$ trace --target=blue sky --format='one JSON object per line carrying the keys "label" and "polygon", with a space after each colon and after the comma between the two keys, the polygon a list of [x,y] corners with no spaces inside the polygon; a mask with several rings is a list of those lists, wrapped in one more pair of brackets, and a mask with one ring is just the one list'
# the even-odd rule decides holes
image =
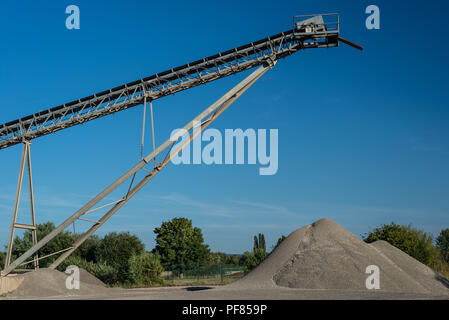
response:
{"label": "blue sky", "polygon": [[[383,223],[411,224],[434,234],[449,226],[449,109],[447,45],[444,20],[449,6],[445,1],[420,2],[400,1],[231,1],[172,1],[168,2],[124,1],[5,1],[0,12],[1,41],[0,46],[0,124],[5,122],[131,81],[289,29],[293,14],[340,12],[342,36],[366,47],[362,53],[346,46],[302,52],[281,60],[212,125],[223,133],[226,128],[279,129],[279,170],[275,176],[258,176],[258,165],[170,165],[98,231],[100,235],[113,231],[129,231],[141,237],[149,250],[154,246],[154,228],[174,217],[185,216],[203,230],[205,240],[213,250],[237,253],[252,249],[252,235],[263,232],[270,247],[282,235],[324,217],[332,218],[358,236]],[[60,223],[137,162],[140,156],[141,106],[34,140],[31,148],[38,222],[51,221]],[[166,140],[173,129],[182,126],[248,74],[244,73],[224,79],[159,100],[154,102],[157,144]],[[0,245],[6,245],[16,186],[21,145],[0,151]],[[65,8],[71,4],[79,5],[81,13],[81,30],[67,30]],[[367,30],[365,8],[371,4],[379,5],[381,13],[381,30]],[[29,223],[26,199],[20,204],[19,222]],[[124,186],[103,202],[118,200],[128,185]],[[80,221],[76,227],[83,231],[89,224]],[[146,152],[151,150],[148,130]]]}

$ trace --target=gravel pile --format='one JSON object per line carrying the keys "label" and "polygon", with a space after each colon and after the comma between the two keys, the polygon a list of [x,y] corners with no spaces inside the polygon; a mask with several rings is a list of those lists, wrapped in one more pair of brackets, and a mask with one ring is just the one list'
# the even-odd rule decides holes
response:
{"label": "gravel pile", "polygon": [[80,289],[68,289],[66,285],[66,281],[69,275],[53,269],[47,269],[45,268],[23,274],[24,279],[18,288],[8,296],[13,297],[25,297],[42,298],[59,296],[62,297],[83,295],[82,296],[96,295],[104,293],[112,289],[107,289],[101,281],[83,269],[80,269]]}
{"label": "gravel pile", "polygon": [[372,244],[368,244],[338,224],[329,219],[323,219],[293,232],[256,268],[243,278],[227,286],[230,289],[263,288],[283,287],[304,289],[343,290],[360,290],[367,291],[366,284],[367,277],[366,268],[371,265],[377,266],[380,271],[380,291],[401,292],[437,295],[449,294],[449,283],[442,277],[429,268],[398,249],[383,241],[378,241]]}

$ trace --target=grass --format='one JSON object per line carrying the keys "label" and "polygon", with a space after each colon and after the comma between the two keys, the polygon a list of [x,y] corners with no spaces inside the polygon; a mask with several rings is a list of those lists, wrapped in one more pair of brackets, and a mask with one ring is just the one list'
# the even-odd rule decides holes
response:
{"label": "grass", "polygon": [[440,262],[442,261],[436,263],[432,266],[433,270],[439,274],[444,277],[449,281],[449,264],[444,262]]}
{"label": "grass", "polygon": [[436,272],[447,279],[449,279],[449,263],[444,260],[439,249],[433,247],[431,251],[431,256],[428,265],[431,268]]}
{"label": "grass", "polygon": [[189,278],[180,279],[182,278],[168,279],[164,280],[164,286],[180,286],[203,285],[225,285],[234,282],[244,276],[243,272],[238,273],[228,276],[224,276],[223,282],[219,276],[211,277]]}
{"label": "grass", "polygon": [[152,285],[148,286],[136,285],[122,284],[108,285],[108,287],[117,288],[124,288],[128,289],[135,288],[163,287],[188,286],[205,286],[207,285],[212,286],[216,286],[225,285],[233,282],[243,277],[244,273],[242,272],[229,275],[225,276],[222,282],[220,276],[216,276],[193,278],[184,278],[164,279],[163,283],[156,283]]}

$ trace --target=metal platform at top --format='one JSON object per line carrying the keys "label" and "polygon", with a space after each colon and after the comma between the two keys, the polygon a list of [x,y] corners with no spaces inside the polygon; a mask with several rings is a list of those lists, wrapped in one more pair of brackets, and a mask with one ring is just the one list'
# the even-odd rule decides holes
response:
{"label": "metal platform at top", "polygon": [[[329,15],[299,16],[294,18],[293,29],[210,56],[160,73],[107,90],[12,121],[0,125],[0,149],[6,148],[51,133],[142,104],[145,97],[150,101],[154,100],[246,70],[259,66],[269,59],[275,60],[283,58],[303,49],[338,46],[339,21],[337,13]],[[308,19],[305,24],[300,24],[297,19]],[[335,21],[331,22],[326,21],[328,17],[333,17]],[[327,31],[322,31],[323,27]]]}

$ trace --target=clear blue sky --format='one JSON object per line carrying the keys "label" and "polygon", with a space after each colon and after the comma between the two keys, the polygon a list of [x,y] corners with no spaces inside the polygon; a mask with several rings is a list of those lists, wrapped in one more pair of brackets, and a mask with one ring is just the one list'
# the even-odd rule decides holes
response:
{"label": "clear blue sky", "polygon": [[[445,20],[449,6],[446,1],[230,1],[202,1],[3,1],[0,13],[0,124],[5,122],[131,81],[289,29],[293,14],[340,12],[342,36],[364,46],[363,53],[346,46],[301,52],[281,61],[232,106],[213,126],[222,131],[226,128],[279,129],[279,172],[273,176],[260,176],[256,165],[188,166],[169,166],[148,185],[99,231],[100,235],[113,231],[129,231],[141,237],[149,250],[154,246],[153,229],[164,221],[180,216],[192,219],[194,225],[202,228],[205,240],[213,250],[237,253],[252,249],[252,235],[263,232],[270,247],[282,235],[324,217],[329,217],[359,236],[379,224],[393,222],[413,225],[434,234],[449,226],[449,77],[448,46]],[[140,155],[141,106],[34,140],[32,152],[38,222],[53,221],[58,224],[137,162]],[[237,83],[246,73],[217,81],[155,102],[156,136],[158,144],[163,142],[173,129],[181,126]],[[0,245],[6,245],[17,178],[21,145],[0,151]],[[371,4],[379,5],[381,12],[381,30],[367,30],[365,8]],[[65,8],[71,4],[77,4],[81,11],[81,30],[67,30]],[[26,199],[21,203],[20,222],[29,223]],[[118,191],[106,199],[112,201],[121,197]],[[82,231],[88,224],[80,221],[76,226]]]}

